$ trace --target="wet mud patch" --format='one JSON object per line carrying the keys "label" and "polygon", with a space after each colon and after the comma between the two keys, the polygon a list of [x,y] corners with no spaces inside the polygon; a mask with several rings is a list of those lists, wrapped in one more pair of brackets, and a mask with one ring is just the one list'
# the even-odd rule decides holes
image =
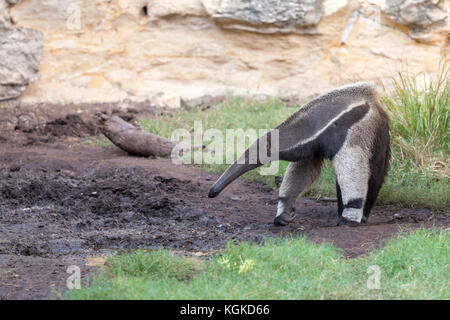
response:
{"label": "wet mud patch", "polygon": [[27,146],[35,144],[43,144],[56,142],[62,138],[74,137],[75,138],[85,138],[94,135],[98,133],[97,127],[92,117],[81,116],[76,114],[70,114],[50,120],[44,121],[34,118],[33,115],[25,114],[18,117],[13,131],[3,135],[4,142],[8,141]]}
{"label": "wet mud patch", "polygon": [[46,123],[42,131],[43,135],[50,135],[56,137],[65,137],[69,136],[76,137],[81,137],[93,135],[97,132],[96,126],[91,122],[84,121],[80,116],[72,114],[68,114],[65,118],[59,118],[52,121]]}
{"label": "wet mud patch", "polygon": [[[205,251],[218,248],[229,238],[234,237],[240,240],[247,240],[247,234],[234,232],[240,226],[225,217],[217,217],[194,204],[174,195],[183,190],[197,191],[190,181],[161,175],[138,167],[102,167],[89,169],[88,173],[79,175],[67,170],[52,171],[23,169],[15,171],[7,168],[0,170],[0,187],[2,234],[12,241],[0,245],[0,254],[14,254],[40,256],[46,257],[61,254],[78,254],[87,253],[91,249],[97,250],[102,248],[117,249],[145,247],[154,248],[162,246],[177,249],[182,248],[186,250]],[[24,244],[22,235],[36,227],[40,231],[30,236]]]}
{"label": "wet mud patch", "polygon": [[98,134],[96,113],[102,113],[118,115],[127,121],[131,121],[135,119],[138,114],[142,116],[154,114],[156,109],[152,107],[147,103],[131,104],[125,102],[112,104],[104,103],[81,105],[61,105],[45,104],[29,105],[21,104],[20,101],[12,100],[6,102],[1,106],[0,119],[0,143],[12,143],[18,145],[26,146],[51,143],[56,143],[62,139],[69,139],[84,138]]}
{"label": "wet mud patch", "polygon": [[400,229],[407,231],[423,226],[449,227],[450,221],[449,212],[433,212],[427,209],[402,208],[394,206],[375,207],[367,224],[356,228],[337,226],[336,204],[302,198],[297,201],[297,217],[288,227],[275,227],[273,223],[277,202],[277,191],[258,184],[239,180],[230,185],[218,198],[210,199],[206,196],[217,176],[191,167],[173,165],[168,159],[152,159],[132,157],[115,148],[88,147],[81,144],[55,144],[20,146],[0,143],[0,298],[47,298],[53,287],[64,291],[67,267],[72,264],[79,265],[85,277],[91,269],[85,265],[88,257],[103,255],[119,250],[163,247],[185,252],[208,252],[221,249],[227,240],[261,242],[265,236],[273,237],[303,235],[315,242],[331,242],[342,250],[345,257],[355,257],[383,244],[385,240],[397,234]]}

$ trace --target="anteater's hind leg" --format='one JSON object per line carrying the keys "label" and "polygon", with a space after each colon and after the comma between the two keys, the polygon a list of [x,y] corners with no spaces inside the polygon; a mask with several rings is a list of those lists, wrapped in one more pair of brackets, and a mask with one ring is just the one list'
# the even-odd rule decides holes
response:
{"label": "anteater's hind leg", "polygon": [[[368,183],[368,190],[365,205],[364,205],[362,222],[366,222],[368,219],[371,210],[375,202],[389,168],[390,152],[390,137],[382,132],[377,132],[376,138],[374,142],[374,151],[369,161],[370,169],[371,174]],[[384,130],[388,132],[388,129]]]}
{"label": "anteater's hind leg", "polygon": [[303,160],[296,162],[291,162],[288,166],[282,181],[279,192],[279,198],[276,219],[275,217],[274,224],[278,226],[285,226],[293,219],[293,215],[295,211],[295,202],[299,195],[305,191],[318,177],[320,174],[322,159],[318,158],[315,159]]}
{"label": "anteater's hind leg", "polygon": [[338,210],[338,214],[339,220],[342,216],[343,211],[344,207],[343,206],[342,195],[340,187],[338,181],[336,181],[336,190],[337,198]]}
{"label": "anteater's hind leg", "polygon": [[[338,216],[339,222],[341,222],[344,206],[342,198],[342,194],[338,181],[336,181],[336,190],[337,198],[338,212]],[[361,223],[365,223],[367,222],[367,218],[365,214],[365,209],[363,212],[363,216],[361,220]],[[370,192],[370,184],[369,186],[369,194]],[[366,199],[366,203],[367,205],[367,201]]]}
{"label": "anteater's hind leg", "polygon": [[363,208],[366,202],[368,190],[369,174],[369,160],[366,152],[357,146],[343,148],[332,158],[332,163],[337,179],[338,212],[339,214],[339,224],[345,224],[354,226],[359,225],[363,217]]}

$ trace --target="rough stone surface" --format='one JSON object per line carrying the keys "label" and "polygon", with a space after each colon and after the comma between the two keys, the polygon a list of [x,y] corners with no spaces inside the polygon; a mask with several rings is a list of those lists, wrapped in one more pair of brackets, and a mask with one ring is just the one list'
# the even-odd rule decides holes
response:
{"label": "rough stone surface", "polygon": [[445,22],[448,15],[448,11],[445,7],[445,1],[435,0],[386,0],[386,11],[394,21],[400,24],[415,27],[419,26],[422,27]]}
{"label": "rough stone surface", "polygon": [[6,3],[7,2],[0,1],[0,30],[4,30],[11,27],[11,23],[9,15],[7,9],[8,11],[8,7]]}
{"label": "rough stone surface", "polygon": [[[324,0],[320,9],[318,1],[281,1],[279,6],[269,6],[273,1],[201,0],[114,0],[28,0],[19,2],[9,9],[14,26],[39,30],[44,34],[45,48],[40,66],[40,79],[30,84],[21,96],[21,103],[79,104],[130,101],[175,108],[185,101],[209,95],[214,97],[231,93],[238,94],[275,95],[283,97],[295,96],[302,100],[348,82],[363,80],[389,79],[399,71],[435,73],[443,54],[449,52],[448,19],[418,34],[415,28],[397,23],[386,13],[386,0]],[[304,16],[301,10],[281,11],[288,6],[306,7]],[[440,0],[439,8],[448,8],[449,0]],[[286,32],[290,29],[309,31],[304,34],[297,32]],[[239,4],[244,10],[237,10]]]}
{"label": "rough stone surface", "polygon": [[6,3],[2,1],[0,4],[0,101],[18,97],[29,83],[39,79],[39,65],[43,50],[43,41],[42,34],[37,31],[13,26],[8,15]]}

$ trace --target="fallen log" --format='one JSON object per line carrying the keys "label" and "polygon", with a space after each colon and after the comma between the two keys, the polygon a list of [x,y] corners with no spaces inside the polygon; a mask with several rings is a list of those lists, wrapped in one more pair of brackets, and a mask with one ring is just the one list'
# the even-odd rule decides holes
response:
{"label": "fallen log", "polygon": [[121,118],[117,116],[112,116],[110,117],[104,114],[97,114],[100,120],[99,127],[100,131],[114,144],[121,149],[133,155],[144,156],[170,157],[173,148],[178,143],[165,138],[148,132],[125,121]]}

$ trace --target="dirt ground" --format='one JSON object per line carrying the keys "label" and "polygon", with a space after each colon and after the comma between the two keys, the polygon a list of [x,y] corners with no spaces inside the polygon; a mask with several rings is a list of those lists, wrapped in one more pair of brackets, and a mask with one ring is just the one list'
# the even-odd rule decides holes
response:
{"label": "dirt ground", "polygon": [[385,240],[397,234],[400,229],[408,231],[422,226],[435,226],[447,228],[450,224],[450,212],[433,212],[427,209],[402,208],[397,206],[376,206],[367,224],[356,228],[337,226],[336,203],[300,198],[297,202],[297,217],[288,227],[275,227],[273,223],[277,202],[277,191],[256,183],[251,183],[240,180],[233,183],[218,198],[210,199],[206,196],[217,176],[189,166],[175,166],[169,160],[132,157],[114,147],[89,146],[82,142],[88,135],[95,134],[95,128],[75,117],[51,121],[38,131],[31,130],[0,136],[0,299],[47,299],[54,289],[64,292],[70,264],[79,266],[84,277],[98,269],[88,263],[115,250],[164,247],[192,253],[209,252],[222,248],[228,239],[258,242],[265,236],[278,236],[302,233],[315,242],[329,241],[342,249],[345,256],[351,258],[365,253],[370,249],[382,245]]}

